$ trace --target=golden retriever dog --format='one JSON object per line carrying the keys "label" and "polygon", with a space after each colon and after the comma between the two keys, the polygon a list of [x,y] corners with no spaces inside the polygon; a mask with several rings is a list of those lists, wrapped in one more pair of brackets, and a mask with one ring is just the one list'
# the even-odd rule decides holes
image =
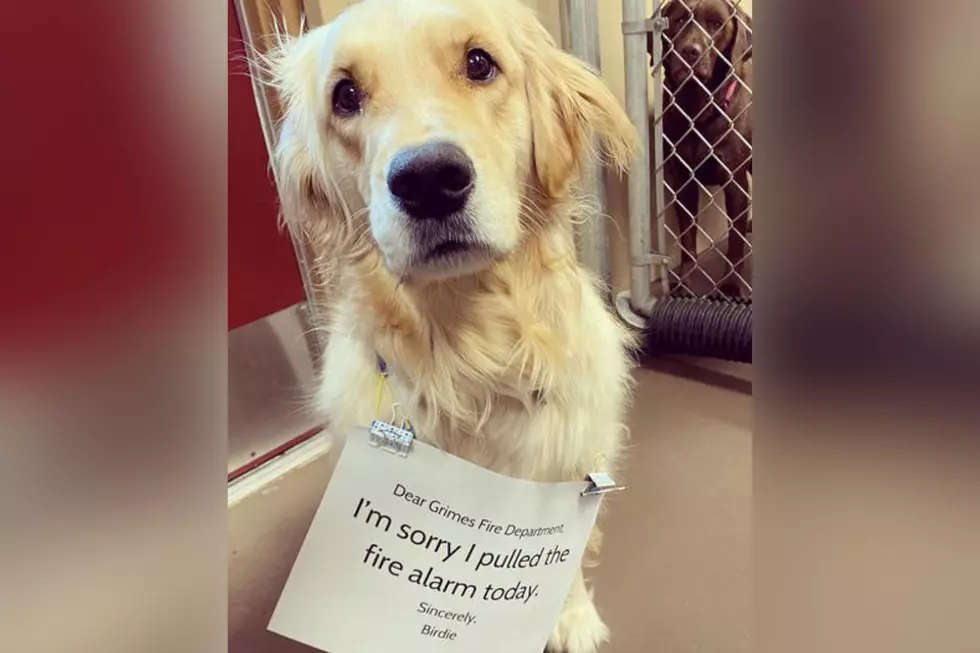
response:
{"label": "golden retriever dog", "polygon": [[[380,358],[387,365],[389,390],[379,414],[387,418],[395,400],[406,412],[419,439],[461,458],[511,477],[550,482],[581,480],[591,471],[615,471],[626,433],[623,421],[629,395],[630,335],[608,309],[596,279],[577,263],[573,231],[584,212],[576,184],[597,135],[609,160],[623,170],[632,159],[636,132],[611,92],[593,70],[560,49],[530,10],[516,0],[365,0],[350,7],[333,22],[285,43],[265,60],[285,112],[274,157],[285,216],[291,227],[303,230],[333,272],[323,376],[314,400],[329,428],[338,433],[375,420]],[[580,570],[547,646],[553,652],[592,653],[608,636]],[[597,533],[590,542],[590,554],[598,547]]]}

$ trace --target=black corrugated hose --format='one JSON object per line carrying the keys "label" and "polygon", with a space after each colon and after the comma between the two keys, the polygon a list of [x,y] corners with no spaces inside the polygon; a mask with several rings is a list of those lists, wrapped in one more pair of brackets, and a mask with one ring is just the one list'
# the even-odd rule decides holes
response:
{"label": "black corrugated hose", "polygon": [[752,363],[752,307],[751,302],[681,297],[668,297],[655,302],[650,316],[647,339],[647,347],[651,352],[693,355],[747,363]]}

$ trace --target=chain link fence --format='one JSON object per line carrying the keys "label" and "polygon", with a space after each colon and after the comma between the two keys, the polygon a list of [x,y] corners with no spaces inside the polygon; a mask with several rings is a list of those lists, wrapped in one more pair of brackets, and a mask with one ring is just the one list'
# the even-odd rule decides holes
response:
{"label": "chain link fence", "polygon": [[[648,48],[654,93],[650,133],[663,143],[651,143],[651,190],[662,184],[662,200],[654,203],[653,219],[665,236],[661,274],[666,276],[670,296],[750,302],[752,292],[751,269],[752,76],[752,19],[741,0],[665,0],[655,9],[649,25]],[[660,39],[660,47],[655,47],[654,39]]]}
{"label": "chain link fence", "polygon": [[646,0],[622,0],[625,89],[625,108],[640,137],[640,147],[628,181],[630,289],[616,294],[616,309],[625,322],[646,330],[646,348],[652,352],[684,354],[752,363],[751,185],[752,157],[752,37],[751,0],[655,0],[652,16]]}

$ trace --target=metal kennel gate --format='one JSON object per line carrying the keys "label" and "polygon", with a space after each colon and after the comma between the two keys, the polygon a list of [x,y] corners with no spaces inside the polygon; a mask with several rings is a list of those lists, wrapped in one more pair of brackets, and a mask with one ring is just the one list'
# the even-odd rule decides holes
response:
{"label": "metal kennel gate", "polygon": [[[685,0],[656,0],[652,17],[648,15],[645,0],[622,0],[626,109],[639,134],[641,144],[628,184],[630,280],[629,290],[616,296],[617,311],[629,322],[648,331],[647,345],[652,350],[752,362],[752,337],[750,208],[731,216],[722,198],[742,191],[751,205],[751,188],[738,186],[709,188],[694,173],[711,157],[710,165],[724,165],[716,155],[715,143],[704,142],[707,158],[690,165],[676,154],[675,145],[663,132],[666,112],[679,109],[692,126],[677,139],[704,138],[694,126],[700,115],[685,115],[664,83],[665,61],[675,48],[667,33],[669,25],[664,9],[671,3]],[[688,227],[679,229],[676,213],[685,209],[676,199],[686,188],[700,196]],[[736,10],[743,0],[731,0],[732,21],[739,21],[738,29],[752,30]],[[689,18],[671,32],[698,29],[710,37],[703,26]],[[741,92],[751,106],[751,90],[732,74],[730,84],[742,84]],[[751,157],[751,142],[740,136],[733,123],[726,137],[741,138]],[[716,91],[705,89],[709,100],[705,110],[718,109]],[[730,246],[732,238],[745,238],[741,246]],[[693,7],[703,0],[686,0]],[[725,55],[714,51],[725,64]],[[734,177],[725,184],[738,184]],[[687,83],[701,83],[694,77]]]}

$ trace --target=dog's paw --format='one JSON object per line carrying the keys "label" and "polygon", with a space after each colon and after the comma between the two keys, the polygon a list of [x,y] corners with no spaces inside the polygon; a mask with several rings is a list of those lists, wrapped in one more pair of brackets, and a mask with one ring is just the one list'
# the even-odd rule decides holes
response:
{"label": "dog's paw", "polygon": [[546,648],[547,653],[596,653],[600,645],[609,639],[609,630],[601,619],[592,601],[588,600],[573,606],[566,607],[555,626]]}

